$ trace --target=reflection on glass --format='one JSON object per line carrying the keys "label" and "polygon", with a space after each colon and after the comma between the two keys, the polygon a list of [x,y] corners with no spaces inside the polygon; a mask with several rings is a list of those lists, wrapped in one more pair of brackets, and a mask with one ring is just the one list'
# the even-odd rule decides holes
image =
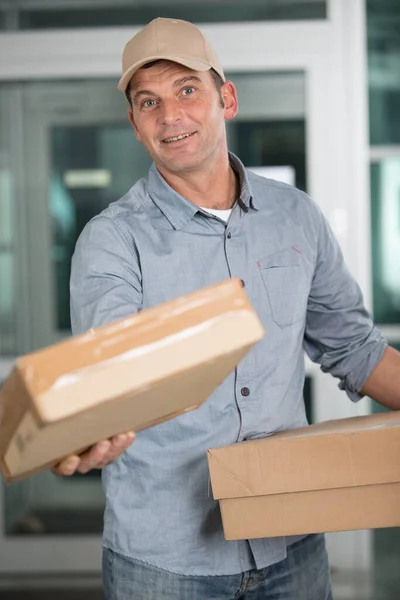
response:
{"label": "reflection on glass", "polygon": [[400,1],[367,0],[368,61],[369,75],[370,142],[374,145],[381,145],[400,144],[400,71],[399,67],[400,57],[400,34],[399,30],[400,10]]}
{"label": "reflection on glass", "polygon": [[197,23],[218,22],[305,20],[326,19],[327,15],[326,0],[285,0],[249,0],[245,2],[241,0],[207,0],[192,2],[185,0],[173,0],[169,2],[162,0],[154,0],[146,4],[142,3],[133,3],[129,7],[126,2],[115,0],[111,8],[105,8],[103,2],[93,2],[91,6],[72,7],[60,6],[58,8],[40,7],[27,8],[20,11],[20,28],[25,29],[34,29],[90,27],[128,25],[142,25],[157,17],[172,17],[187,20]]}
{"label": "reflection on glass", "polygon": [[385,324],[393,324],[400,323],[400,271],[399,267],[400,245],[400,158],[389,158],[371,165],[371,216],[372,238],[373,290],[373,305],[375,322]]}

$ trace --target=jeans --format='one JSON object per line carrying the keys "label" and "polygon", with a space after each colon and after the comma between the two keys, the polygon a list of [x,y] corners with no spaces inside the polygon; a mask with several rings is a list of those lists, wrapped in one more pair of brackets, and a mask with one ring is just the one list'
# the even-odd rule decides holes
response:
{"label": "jeans", "polygon": [[106,600],[332,600],[329,567],[323,534],[310,535],[288,547],[287,558],[273,565],[259,570],[255,569],[238,575],[218,576],[186,576],[168,572],[137,560],[126,557],[104,547],[103,556],[103,581]]}

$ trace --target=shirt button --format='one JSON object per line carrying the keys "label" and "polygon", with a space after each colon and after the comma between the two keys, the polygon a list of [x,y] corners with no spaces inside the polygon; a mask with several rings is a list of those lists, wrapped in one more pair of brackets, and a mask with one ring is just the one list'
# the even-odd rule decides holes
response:
{"label": "shirt button", "polygon": [[231,232],[228,232],[227,237],[229,240],[231,237]]}
{"label": "shirt button", "polygon": [[250,389],[247,387],[243,387],[241,390],[241,392],[242,396],[246,396],[245,397],[249,396],[250,392]]}

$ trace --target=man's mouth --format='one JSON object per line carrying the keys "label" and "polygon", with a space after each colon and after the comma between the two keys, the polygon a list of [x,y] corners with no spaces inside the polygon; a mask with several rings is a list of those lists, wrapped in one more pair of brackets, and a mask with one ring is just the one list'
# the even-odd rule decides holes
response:
{"label": "man's mouth", "polygon": [[192,133],[187,133],[181,134],[177,136],[166,138],[162,140],[164,144],[165,143],[169,143],[178,141],[189,137],[195,134],[197,132],[190,132]]}

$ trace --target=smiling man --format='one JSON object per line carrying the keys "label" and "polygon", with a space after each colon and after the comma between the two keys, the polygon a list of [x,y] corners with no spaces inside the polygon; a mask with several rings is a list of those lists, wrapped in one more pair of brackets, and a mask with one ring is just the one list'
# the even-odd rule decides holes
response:
{"label": "smiling man", "polygon": [[238,107],[235,85],[226,79],[217,57],[200,31],[191,23],[169,19],[155,19],[126,44],[123,56],[123,74],[118,86],[129,102],[128,116],[136,136],[154,161],[148,176],[135,183],[126,195],[89,222],[78,240],[71,273],[71,314],[74,334],[95,327],[233,276],[241,278],[267,333],[200,409],[139,433],[133,445],[133,432],[97,444],[82,455],[66,457],[53,471],[65,475],[101,467],[106,498],[103,543],[103,575],[106,600],[331,600],[331,591],[328,562],[323,534],[236,541],[224,540],[218,503],[210,496],[206,449],[307,425],[302,391],[304,383],[304,350],[325,371],[340,379],[340,386],[354,402],[367,393],[389,408],[400,408],[400,355],[388,345],[365,310],[359,287],[347,271],[339,246],[319,208],[303,191],[251,174],[234,154],[228,153],[225,122],[235,117]]}
{"label": "smiling man", "polygon": [[[227,149],[225,121],[235,117],[238,107],[236,90],[232,82],[226,82],[222,69],[214,53],[194,25],[175,20],[159,19],[152,22],[129,43],[125,49],[124,64],[126,69],[118,88],[124,91],[130,104],[129,118],[138,140],[142,142],[164,180],[184,197],[205,208],[230,209],[238,191],[235,173],[230,167]],[[169,36],[176,46],[175,51],[162,53],[167,58],[157,58],[142,65],[143,60],[136,60],[145,47],[153,57],[160,56],[160,36],[164,36],[167,47]],[[179,64],[168,59],[172,55],[181,57]],[[136,59],[132,67],[132,58]]]}

